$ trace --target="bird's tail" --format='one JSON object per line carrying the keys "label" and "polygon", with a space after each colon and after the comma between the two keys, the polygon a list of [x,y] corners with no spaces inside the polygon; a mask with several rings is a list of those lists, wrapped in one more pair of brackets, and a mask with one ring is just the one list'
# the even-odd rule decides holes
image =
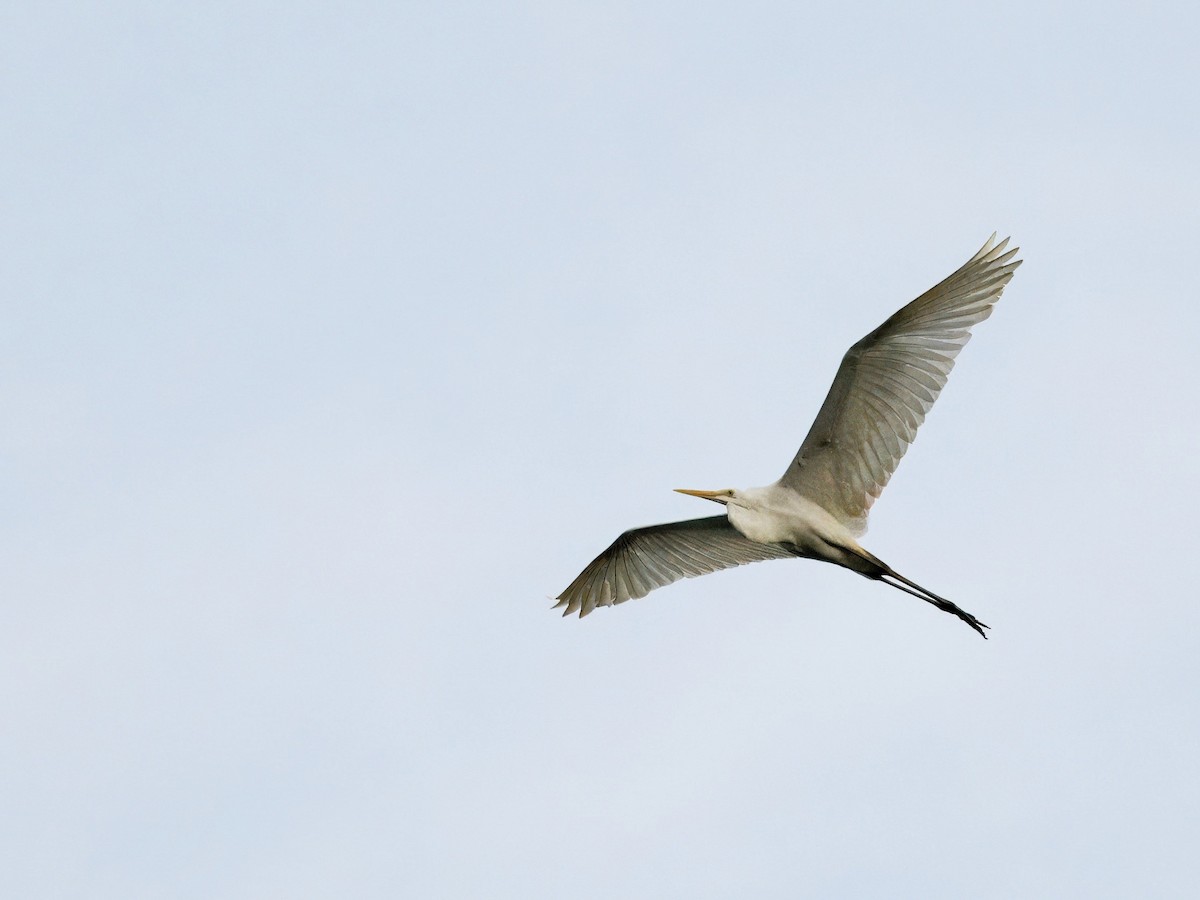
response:
{"label": "bird's tail", "polygon": [[862,573],[867,577],[880,581],[925,601],[943,611],[954,615],[961,619],[986,639],[987,635],[984,630],[989,627],[974,616],[962,609],[952,602],[938,595],[901,575],[885,563],[861,547],[853,547],[852,552],[875,567],[875,571]]}

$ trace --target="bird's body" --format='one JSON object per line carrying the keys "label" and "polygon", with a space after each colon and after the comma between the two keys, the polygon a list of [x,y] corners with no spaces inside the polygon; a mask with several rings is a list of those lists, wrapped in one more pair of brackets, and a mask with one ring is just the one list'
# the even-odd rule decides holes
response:
{"label": "bird's body", "polygon": [[557,599],[566,612],[585,615],[597,607],[619,603],[678,580],[756,561],[799,557],[831,562],[904,591],[962,619],[983,636],[985,625],[952,603],[905,578],[862,547],[856,539],[865,533],[868,511],[888,481],[942,387],[973,325],[986,318],[1020,261],[992,237],[979,252],[951,276],[903,308],[849,349],[811,430],[784,475],[770,486],[738,490],[680,492],[724,504],[726,515],[629,530],[594,560]]}
{"label": "bird's body", "polygon": [[776,543],[789,544],[801,550],[816,550],[832,541],[853,540],[853,536],[837,519],[819,505],[796,492],[783,487],[777,482],[771,485],[735,491],[726,504],[726,514],[736,529],[751,540],[761,543]]}
{"label": "bird's body", "polygon": [[858,551],[864,552],[848,529],[820,505],[777,482],[769,486],[731,491],[725,502],[728,521],[740,534],[757,543],[783,545],[792,549],[796,556],[833,562],[858,571],[873,568]]}

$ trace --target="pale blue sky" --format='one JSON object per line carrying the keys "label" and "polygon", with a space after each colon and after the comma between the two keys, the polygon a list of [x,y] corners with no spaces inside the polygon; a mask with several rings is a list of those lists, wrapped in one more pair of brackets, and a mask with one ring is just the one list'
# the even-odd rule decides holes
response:
{"label": "pale blue sky", "polygon": [[[1197,243],[1200,238],[1200,29],[1191,4],[604,4],[15,4],[0,13],[1,554],[0,561],[0,866],[7,896],[108,898],[507,897],[1187,897],[1197,890],[1200,614],[1195,599]],[[846,346],[955,268],[997,228],[1021,245],[1026,262],[970,347],[874,514],[867,547],[992,625],[991,642],[916,600],[816,562],[770,563],[684,583],[579,622],[550,613],[551,597],[624,528],[712,511],[670,489],[743,487],[774,480],[804,435]]]}

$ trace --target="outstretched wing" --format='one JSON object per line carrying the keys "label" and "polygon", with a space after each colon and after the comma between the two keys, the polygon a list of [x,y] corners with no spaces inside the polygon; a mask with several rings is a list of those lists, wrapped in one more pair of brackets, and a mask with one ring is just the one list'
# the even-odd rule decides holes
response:
{"label": "outstretched wing", "polygon": [[1021,260],[1011,261],[1018,248],[1005,252],[1008,238],[996,245],[994,233],[977,254],[952,275],[895,313],[878,328],[853,345],[845,355],[825,401],[801,447],[780,482],[821,505],[857,535],[865,532],[868,511],[887,483],[948,378],[957,355],[970,338],[970,328],[987,318]]}
{"label": "outstretched wing", "polygon": [[582,618],[598,606],[608,606],[644,596],[653,590],[686,577],[694,577],[752,562],[792,557],[796,554],[782,545],[757,543],[745,537],[732,526],[724,515],[633,529],[624,533],[586,568],[557,599],[556,608],[565,606],[564,616],[578,612]]}

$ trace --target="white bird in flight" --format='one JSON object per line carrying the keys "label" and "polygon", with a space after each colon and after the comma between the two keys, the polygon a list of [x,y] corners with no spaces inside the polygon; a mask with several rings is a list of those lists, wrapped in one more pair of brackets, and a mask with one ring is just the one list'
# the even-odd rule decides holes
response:
{"label": "white bird in flight", "polygon": [[678,491],[725,505],[725,514],[628,530],[585,568],[557,599],[566,616],[577,611],[582,618],[597,607],[617,604],[677,581],[752,562],[801,557],[833,563],[908,593],[960,618],[986,638],[983,623],[953,603],[901,575],[856,542],[866,531],[869,509],[887,483],[948,378],[956,356],[969,340],[971,327],[986,319],[1022,260],[1012,260],[1019,248],[1005,251],[1009,239],[995,243],[996,234],[955,273],[902,308],[849,349],[843,359],[825,401],[793,461],[779,480],[762,488]]}

